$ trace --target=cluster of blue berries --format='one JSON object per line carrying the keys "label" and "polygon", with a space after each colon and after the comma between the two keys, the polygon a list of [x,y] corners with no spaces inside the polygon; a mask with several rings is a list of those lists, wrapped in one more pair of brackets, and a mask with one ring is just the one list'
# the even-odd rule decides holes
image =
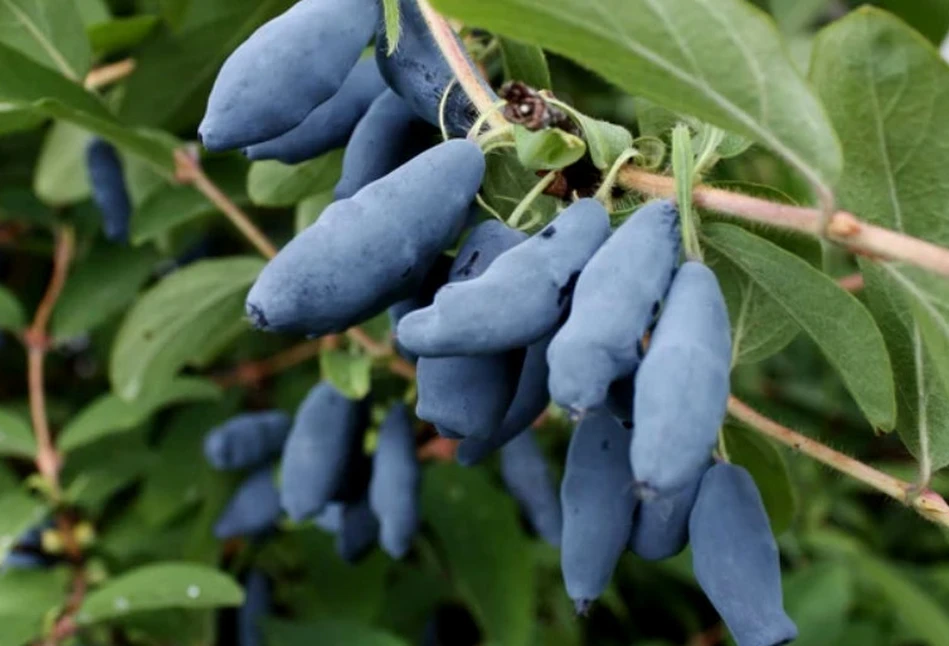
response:
{"label": "cluster of blue berries", "polygon": [[[793,640],[797,630],[783,610],[778,554],[760,494],[746,470],[712,458],[727,403],[732,352],[728,314],[716,276],[701,262],[680,263],[679,212],[670,201],[649,202],[614,231],[607,211],[596,199],[575,200],[533,237],[493,220],[482,221],[474,203],[486,172],[485,157],[477,144],[460,138],[433,145],[436,124],[453,136],[467,132],[478,116],[464,94],[450,85],[453,77],[415,2],[401,1],[402,37],[391,55],[379,0],[304,0],[259,29],[228,58],[215,83],[199,134],[209,151],[240,150],[250,158],[300,162],[345,144],[344,169],[332,204],[268,263],[247,295],[247,315],[258,329],[314,336],[340,332],[388,310],[400,353],[417,364],[417,415],[445,437],[459,440],[458,460],[471,466],[500,449],[502,477],[540,537],[561,548],[565,587],[581,613],[605,591],[620,555],[629,550],[648,560],[669,558],[691,545],[696,578],[741,646],[773,646]],[[293,418],[279,412],[242,414],[209,433],[206,456],[216,467],[250,472],[215,527],[219,537],[266,535],[285,511],[293,521],[310,521],[335,534],[340,556],[356,561],[377,544],[396,559],[409,552],[419,525],[418,489],[421,476],[413,421],[404,405],[389,406],[372,456],[364,448],[372,403],[349,400],[326,381],[313,387]],[[558,495],[542,452],[529,428],[553,401],[577,418]],[[115,171],[106,149],[90,149],[103,173]],[[376,58],[359,60],[374,35]],[[279,488],[272,471],[280,457]]]}

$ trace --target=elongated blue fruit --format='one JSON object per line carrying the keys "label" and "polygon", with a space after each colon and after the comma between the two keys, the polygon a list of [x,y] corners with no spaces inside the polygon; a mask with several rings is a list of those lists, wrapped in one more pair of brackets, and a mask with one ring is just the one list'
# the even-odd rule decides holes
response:
{"label": "elongated blue fruit", "polygon": [[583,199],[570,206],[538,234],[498,257],[481,276],[473,280],[446,285],[437,293],[432,306],[408,315],[399,323],[398,336],[404,346],[420,356],[441,356],[494,353],[530,345],[555,329],[569,307],[574,286],[585,264],[610,234],[609,216],[601,204],[594,199]]}
{"label": "elongated blue fruit", "polygon": [[380,543],[384,551],[395,559],[402,559],[409,550],[419,525],[419,491],[421,472],[415,449],[415,434],[410,417],[405,407],[400,404],[390,410],[381,427],[373,463],[372,475],[369,488],[369,505],[380,525]]}
{"label": "elongated blue fruit", "polygon": [[[389,86],[405,100],[417,114],[433,125],[439,125],[439,108],[445,91],[456,77],[435,41],[416,2],[412,0],[400,0],[401,30],[397,49],[392,54],[388,54],[389,44],[384,23],[380,21],[376,39],[376,56],[379,67]],[[445,104],[444,119],[448,132],[456,136],[464,136],[478,118],[478,113],[463,90],[455,83]],[[459,50],[464,52],[464,46],[459,42]],[[493,92],[486,87],[487,91],[493,96]]]}
{"label": "elongated blue fruit", "polygon": [[318,527],[324,531],[331,534],[337,534],[342,526],[342,520],[345,503],[331,502],[324,507],[323,511],[316,515],[313,519],[313,523]]}
{"label": "elongated blue fruit", "polygon": [[358,562],[371,551],[379,535],[379,522],[371,510],[368,500],[364,499],[360,501],[344,505],[340,529],[336,536],[336,544],[337,552],[341,558],[350,563]]}
{"label": "elongated blue fruit", "polygon": [[468,140],[450,140],[426,152],[358,192],[353,198],[336,202],[326,209],[315,223],[293,239],[263,270],[247,297],[247,313],[256,327],[270,331],[298,331],[317,336],[345,329],[416,293],[438,255],[458,237],[467,217],[469,207],[479,189],[485,170],[485,159],[478,145]]}
{"label": "elongated blue fruit", "polygon": [[629,545],[630,550],[647,561],[659,561],[679,554],[688,543],[688,531],[689,517],[694,503],[701,478],[697,478],[684,488],[668,496],[640,501],[635,514]]}
{"label": "elongated blue fruit", "polygon": [[751,476],[741,467],[723,463],[712,467],[703,476],[689,522],[689,529],[694,573],[701,587],[726,624],[739,646],[777,646],[789,643],[797,637],[796,627],[783,608],[779,554],[760,494]]}
{"label": "elongated blue fruit", "polygon": [[241,414],[212,429],[205,438],[204,449],[206,458],[213,467],[220,470],[239,470],[257,467],[279,456],[289,434],[292,422],[291,417],[282,411],[272,410],[270,411]]}
{"label": "elongated blue fruit", "polygon": [[515,396],[500,425],[485,437],[468,437],[459,444],[456,455],[458,462],[465,466],[473,466],[527,430],[530,424],[536,420],[549,404],[549,397],[547,388],[548,374],[546,354],[552,335],[548,335],[528,348],[526,352]]}
{"label": "elongated blue fruit", "polygon": [[[523,350],[516,349],[492,354],[472,356],[423,357],[418,360],[418,399],[416,413],[419,418],[434,423],[442,435],[466,437],[487,437],[499,427],[515,396],[524,356]],[[465,242],[453,263],[449,285],[477,279],[499,255],[523,241],[526,236],[496,220],[489,220],[476,227]]]}
{"label": "elongated blue fruit", "polygon": [[273,139],[248,147],[244,152],[250,160],[275,159],[287,164],[295,164],[314,158],[346,144],[359,121],[373,102],[386,88],[375,61],[368,58],[356,64],[337,93],[331,98],[317,107],[297,126]]}
{"label": "elongated blue fruit", "polygon": [[245,602],[238,611],[237,620],[238,646],[263,646],[262,624],[264,619],[268,616],[271,606],[271,588],[270,583],[265,573],[257,569],[252,569],[248,574],[244,585],[245,593]]}
{"label": "elongated blue fruit", "polygon": [[581,411],[604,405],[611,382],[634,372],[640,360],[640,343],[670,285],[679,256],[678,211],[672,203],[664,200],[650,203],[636,211],[598,250],[584,268],[577,281],[569,318],[552,341],[548,354],[550,369],[550,390],[553,400],[568,410]]}
{"label": "elongated blue fruit", "polygon": [[554,547],[560,547],[563,524],[563,518],[560,500],[545,457],[537,443],[532,432],[528,430],[505,445],[501,451],[501,475],[508,490],[519,504],[536,532],[541,538]]}
{"label": "elongated blue fruit", "polygon": [[561,566],[568,594],[574,600],[578,613],[584,614],[591,604],[606,588],[618,561],[628,544],[636,503],[632,474],[627,457],[630,434],[606,409],[596,409],[588,412],[574,432],[569,445],[561,491],[563,526],[561,549]]}
{"label": "elongated blue fruit", "polygon": [[256,471],[242,483],[234,494],[215,524],[214,533],[217,538],[223,540],[243,536],[259,536],[274,528],[281,514],[280,495],[274,482],[270,467]]}
{"label": "elongated blue fruit", "polygon": [[350,198],[367,185],[380,179],[424,151],[433,141],[431,126],[421,118],[394,92],[387,90],[377,97],[354,130],[345,151],[341,177],[334,190],[334,197],[338,200]]}
{"label": "elongated blue fruit", "polygon": [[668,495],[694,481],[706,467],[724,419],[730,386],[731,347],[730,326],[725,301],[714,273],[700,262],[687,262],[677,272],[647,353],[636,375],[634,413],[635,434],[631,446],[631,463],[641,492]]}
{"label": "elongated blue fruit", "polygon": [[129,225],[132,213],[132,207],[125,179],[121,160],[115,148],[105,140],[96,138],[91,141],[86,150],[86,161],[93,199],[101,214],[104,234],[108,240],[118,243],[127,243],[129,234]]}
{"label": "elongated blue fruit", "polygon": [[283,453],[282,470],[281,503],[292,520],[298,521],[315,516],[347,486],[347,468],[351,466],[355,455],[361,452],[361,445],[366,419],[366,411],[363,403],[350,401],[327,382],[322,382],[312,389],[298,410]]}
{"label": "elongated blue fruit", "polygon": [[204,145],[211,152],[241,148],[277,137],[300,124],[314,109],[337,93],[371,37],[380,15],[378,0],[300,0],[286,12],[260,27],[228,57],[218,74],[209,97],[207,109],[198,131]]}

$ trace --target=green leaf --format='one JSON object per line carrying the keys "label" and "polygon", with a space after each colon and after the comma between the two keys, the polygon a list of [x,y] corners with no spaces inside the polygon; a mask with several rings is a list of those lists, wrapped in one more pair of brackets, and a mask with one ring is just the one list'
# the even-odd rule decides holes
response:
{"label": "green leaf", "polygon": [[726,448],[730,461],[747,469],[754,479],[763,499],[770,520],[772,531],[777,537],[789,528],[794,517],[797,503],[787,464],[782,454],[773,443],[758,434],[740,427],[726,426],[724,430]]}
{"label": "green leaf", "polygon": [[388,44],[387,51],[387,55],[391,56],[396,51],[401,35],[401,13],[399,0],[383,0],[385,32],[386,41]]}
{"label": "green leaf", "polygon": [[[168,232],[174,228],[203,217],[217,213],[217,209],[205,196],[189,185],[168,185],[163,183],[150,191],[133,213],[130,227],[133,244],[140,245]],[[205,164],[205,172],[228,197],[239,206],[246,206],[249,202],[244,184],[249,165],[233,157],[208,159]]]}
{"label": "green leaf", "polygon": [[25,310],[14,293],[5,287],[0,286],[0,329],[13,332],[17,332],[26,327],[27,323]]}
{"label": "green leaf", "polygon": [[[527,170],[521,166],[515,153],[509,149],[490,152],[486,157],[487,167],[483,186],[484,200],[503,218],[508,218],[525,196],[537,183],[539,179],[536,174]],[[557,211],[558,203],[554,197],[542,195],[531,203],[525,216],[525,221],[547,222]]]}
{"label": "green leaf", "polygon": [[75,0],[74,3],[77,10],[83,23],[87,28],[93,25],[109,20],[111,16],[109,8],[104,0]]}
{"label": "green leaf", "polygon": [[94,52],[99,56],[107,56],[114,53],[130,49],[138,45],[150,35],[160,21],[159,17],[154,15],[139,15],[130,17],[120,18],[97,24],[88,29],[89,39]]}
{"label": "green leaf", "polygon": [[72,573],[70,568],[64,566],[55,568],[30,570],[9,570],[0,575],[0,626],[4,626],[0,633],[0,646],[21,646],[42,634],[45,619],[65,601],[69,583]]}
{"label": "green leaf", "polygon": [[927,589],[920,587],[898,569],[880,559],[865,552],[854,555],[854,572],[888,602],[893,607],[893,616],[911,636],[930,646],[942,646],[949,631],[949,616],[942,604],[933,597]]}
{"label": "green leaf", "polygon": [[108,442],[97,445],[88,444],[70,453],[64,468],[62,477],[65,484],[64,501],[73,506],[80,508],[91,517],[97,517],[112,497],[142,478],[155,458],[152,447],[146,444],[147,425],[141,425],[130,432],[111,436]]}
{"label": "green leaf", "polygon": [[728,307],[732,331],[733,366],[758,363],[776,354],[788,346],[800,332],[800,328],[788,314],[783,306],[758,285],[746,271],[732,263],[713,249],[706,249],[706,260],[716,273]]}
{"label": "green leaf", "polygon": [[535,587],[534,560],[529,543],[520,528],[517,508],[511,499],[490,485],[483,471],[467,469],[455,465],[441,464],[426,471],[422,495],[424,514],[436,537],[456,586],[474,612],[488,641],[509,646],[523,646],[530,643],[535,620]]}
{"label": "green leaf", "polygon": [[213,427],[225,421],[237,411],[236,398],[228,397],[211,403],[188,406],[177,410],[163,431],[157,449],[152,449],[156,457],[147,474],[137,505],[137,511],[151,527],[161,527],[176,519],[183,511],[192,507],[206,496],[203,484],[208,478],[211,468],[204,457],[203,446],[206,433]]}
{"label": "green leaf", "polygon": [[295,231],[299,233],[314,223],[328,206],[333,203],[335,197],[332,190],[328,190],[307,198],[298,204],[295,213]]}
{"label": "green leaf", "polygon": [[799,629],[799,636],[794,642],[795,646],[822,646],[841,643],[841,638],[847,635],[850,611],[855,599],[854,575],[845,564],[837,562],[825,562],[794,571],[784,578],[784,598],[787,611]]}
{"label": "green leaf", "polygon": [[169,174],[174,170],[173,151],[176,143],[170,135],[129,128],[119,123],[98,99],[78,85],[11,48],[0,44],[0,102],[16,108],[27,108],[37,114],[69,121],[81,127],[96,133],[122,148],[147,160],[159,170]]}
{"label": "green leaf", "polygon": [[[867,221],[942,245],[949,246],[949,230],[945,226],[945,205],[949,200],[949,181],[944,170],[949,166],[949,151],[942,144],[949,136],[949,71],[936,50],[902,22],[880,10],[864,7],[824,29],[816,39],[811,76],[845,144],[845,173],[838,187],[839,204]],[[949,463],[949,387],[926,355],[940,352],[938,334],[917,334],[917,325],[932,331],[934,327],[918,317],[926,308],[908,285],[918,285],[905,268],[891,267],[883,269],[864,259],[861,264],[867,282],[866,295],[871,309],[886,337],[897,384],[898,411],[897,428],[904,443],[919,457],[921,444],[927,445],[929,460],[936,469]],[[929,436],[921,443],[920,432]]]}
{"label": "green leaf", "polygon": [[247,193],[254,204],[273,207],[292,206],[304,199],[333,188],[339,180],[342,169],[342,149],[338,149],[312,160],[295,165],[286,165],[277,161],[261,161],[252,164],[247,179]]}
{"label": "green leaf", "polygon": [[128,401],[110,393],[100,396],[84,409],[67,425],[58,438],[57,445],[60,451],[67,453],[80,447],[100,440],[107,436],[129,430],[141,424],[159,410],[173,404],[213,399],[221,395],[219,389],[212,383],[203,379],[182,377],[163,385],[163,388],[149,391],[136,400]]}
{"label": "green leaf", "polygon": [[0,104],[0,135],[29,130],[39,127],[45,120],[44,116],[28,109],[19,108],[8,104]]}
{"label": "green leaf", "polygon": [[61,206],[79,202],[89,197],[91,190],[86,169],[86,148],[91,138],[88,132],[68,122],[58,120],[48,131],[42,147],[35,172],[33,185],[35,194],[44,202],[52,206]]}
{"label": "green leaf", "polygon": [[36,441],[30,424],[18,414],[6,409],[0,409],[0,455],[32,459],[36,453]]}
{"label": "green leaf", "polygon": [[372,358],[363,354],[352,354],[345,351],[329,350],[320,353],[320,368],[322,376],[330,381],[336,389],[350,399],[361,400],[370,392],[371,384]]}
{"label": "green leaf", "polygon": [[[136,69],[125,84],[127,89],[119,116],[126,122],[148,126],[193,127],[203,111],[211,84],[223,61],[262,23],[292,4],[291,0],[201,0],[192,4],[179,30],[159,34],[136,52]],[[173,18],[181,18],[179,11]]]}
{"label": "green leaf", "polygon": [[81,81],[89,69],[91,62],[91,52],[82,21],[75,5],[75,0],[0,0],[0,42],[21,51],[36,61],[74,81]]}
{"label": "green leaf", "polygon": [[687,113],[725,129],[738,133],[771,148],[815,184],[832,185],[841,171],[841,156],[836,137],[818,101],[785,53],[782,42],[771,20],[742,0],[717,0],[701,2],[690,0],[522,0],[434,0],[437,8],[466,22],[567,56],[632,94],[643,96],[676,112]]}
{"label": "green leaf", "polygon": [[157,254],[150,249],[134,249],[108,244],[103,244],[95,247],[70,275],[51,318],[51,331],[54,338],[61,341],[72,338],[96,328],[129,306],[151,275],[158,258]]}
{"label": "green leaf", "polygon": [[875,0],[875,3],[901,18],[935,44],[941,44],[949,29],[949,2],[945,0],[914,0],[910,3],[903,0]]}
{"label": "green leaf", "polygon": [[769,0],[770,10],[781,30],[787,33],[794,33],[806,29],[819,18],[821,14],[827,11],[830,0]]}
{"label": "green leaf", "polygon": [[265,624],[266,643],[281,646],[311,646],[315,644],[347,646],[408,646],[408,643],[397,637],[363,624],[341,620],[326,619],[314,622],[296,623],[279,620],[271,620]]}
{"label": "green leaf", "polygon": [[499,38],[505,80],[522,82],[533,88],[551,90],[553,86],[544,52],[540,47],[526,44],[507,38]]}
{"label": "green leaf", "polygon": [[860,408],[875,428],[893,429],[896,418],[895,389],[890,361],[882,335],[869,313],[859,300],[838,286],[832,279],[810,266],[807,262],[772,243],[733,225],[714,223],[704,228],[708,243],[746,273],[765,292],[784,307],[787,313],[817,344],[830,363],[837,371]]}
{"label": "green leaf", "polygon": [[39,499],[32,497],[21,491],[17,490],[0,496],[0,563],[5,560],[10,551],[22,535],[42,520],[48,512],[46,505]]}
{"label": "green leaf", "polygon": [[530,130],[519,125],[515,125],[514,130],[517,155],[522,166],[529,170],[560,170],[580,160],[586,153],[586,145],[584,141],[576,136],[556,128],[550,128],[534,131]]}
{"label": "green leaf", "polygon": [[133,613],[153,610],[174,608],[195,609],[241,605],[244,597],[241,587],[230,577],[210,567],[194,563],[177,563],[170,562],[144,566],[110,580],[89,594],[80,608],[77,618],[80,624],[89,625]]}
{"label": "green leaf", "polygon": [[243,306],[246,293],[264,265],[262,260],[251,257],[231,257],[197,262],[171,274],[142,296],[128,314],[114,342],[110,364],[110,376],[114,392],[123,399],[133,400],[143,394],[159,390],[174,378],[175,374],[208,344],[214,342],[222,330],[230,330],[243,315]]}

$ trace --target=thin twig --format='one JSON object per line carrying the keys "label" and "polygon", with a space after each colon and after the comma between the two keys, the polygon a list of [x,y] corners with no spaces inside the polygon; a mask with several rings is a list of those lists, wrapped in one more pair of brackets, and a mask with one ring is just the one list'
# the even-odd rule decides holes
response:
{"label": "thin twig", "polygon": [[60,460],[53,443],[45,406],[44,363],[49,344],[47,329],[50,317],[64,286],[73,254],[75,239],[73,228],[64,227],[58,231],[54,254],[52,274],[46,291],[37,309],[32,323],[23,336],[28,355],[28,388],[31,419],[37,444],[36,465],[41,475],[48,484],[53,499],[58,501],[61,495],[59,479]]}
{"label": "thin twig", "polygon": [[763,415],[735,397],[729,397],[728,412],[747,426],[840,472],[844,473],[906,505],[910,506],[928,520],[949,527],[949,505],[940,495],[929,489],[920,489],[917,485],[898,479],[792,430]]}
{"label": "thin twig", "polygon": [[207,197],[258,250],[261,254],[270,259],[277,255],[277,250],[270,240],[255,226],[251,220],[204,172],[199,160],[185,149],[175,150],[176,176],[180,182],[189,184]]}
{"label": "thin twig", "polygon": [[433,9],[427,0],[416,0],[436,43],[455,75],[459,84],[480,114],[488,114],[488,124],[492,127],[503,127],[508,123],[499,112],[491,110],[496,99],[487,91],[477,71],[472,64],[450,24]]}
{"label": "thin twig", "polygon": [[[827,228],[829,239],[840,244],[854,252],[871,258],[903,262],[918,266],[944,276],[949,276],[949,250],[929,242],[864,222],[848,212],[838,210],[830,220]],[[708,210],[777,227],[794,230],[819,237],[821,233],[821,212],[816,209],[786,205],[707,186],[696,186],[694,193],[695,205]],[[624,188],[652,196],[671,198],[675,196],[675,178],[644,171],[630,166],[619,173],[618,183]]]}
{"label": "thin twig", "polygon": [[865,286],[864,276],[860,273],[856,273],[844,277],[838,280],[838,284],[847,291],[854,293],[862,291]]}
{"label": "thin twig", "polygon": [[89,90],[96,90],[112,84],[125,78],[131,75],[136,68],[136,61],[130,58],[96,68],[90,71],[86,77],[84,83],[85,88]]}
{"label": "thin twig", "polygon": [[253,386],[268,377],[290,369],[307,361],[319,355],[324,346],[327,337],[302,343],[263,360],[241,363],[228,373],[214,378],[214,382],[222,388],[228,388],[236,386]]}

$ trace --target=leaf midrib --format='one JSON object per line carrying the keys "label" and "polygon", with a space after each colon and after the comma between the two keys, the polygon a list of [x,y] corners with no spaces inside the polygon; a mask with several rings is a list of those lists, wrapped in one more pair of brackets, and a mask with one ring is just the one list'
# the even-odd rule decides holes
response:
{"label": "leaf midrib", "polygon": [[31,20],[29,15],[22,10],[11,0],[1,0],[26,28],[41,47],[50,57],[64,75],[71,80],[77,82],[79,81],[78,73],[73,69],[62,55],[46,37],[36,24]]}

